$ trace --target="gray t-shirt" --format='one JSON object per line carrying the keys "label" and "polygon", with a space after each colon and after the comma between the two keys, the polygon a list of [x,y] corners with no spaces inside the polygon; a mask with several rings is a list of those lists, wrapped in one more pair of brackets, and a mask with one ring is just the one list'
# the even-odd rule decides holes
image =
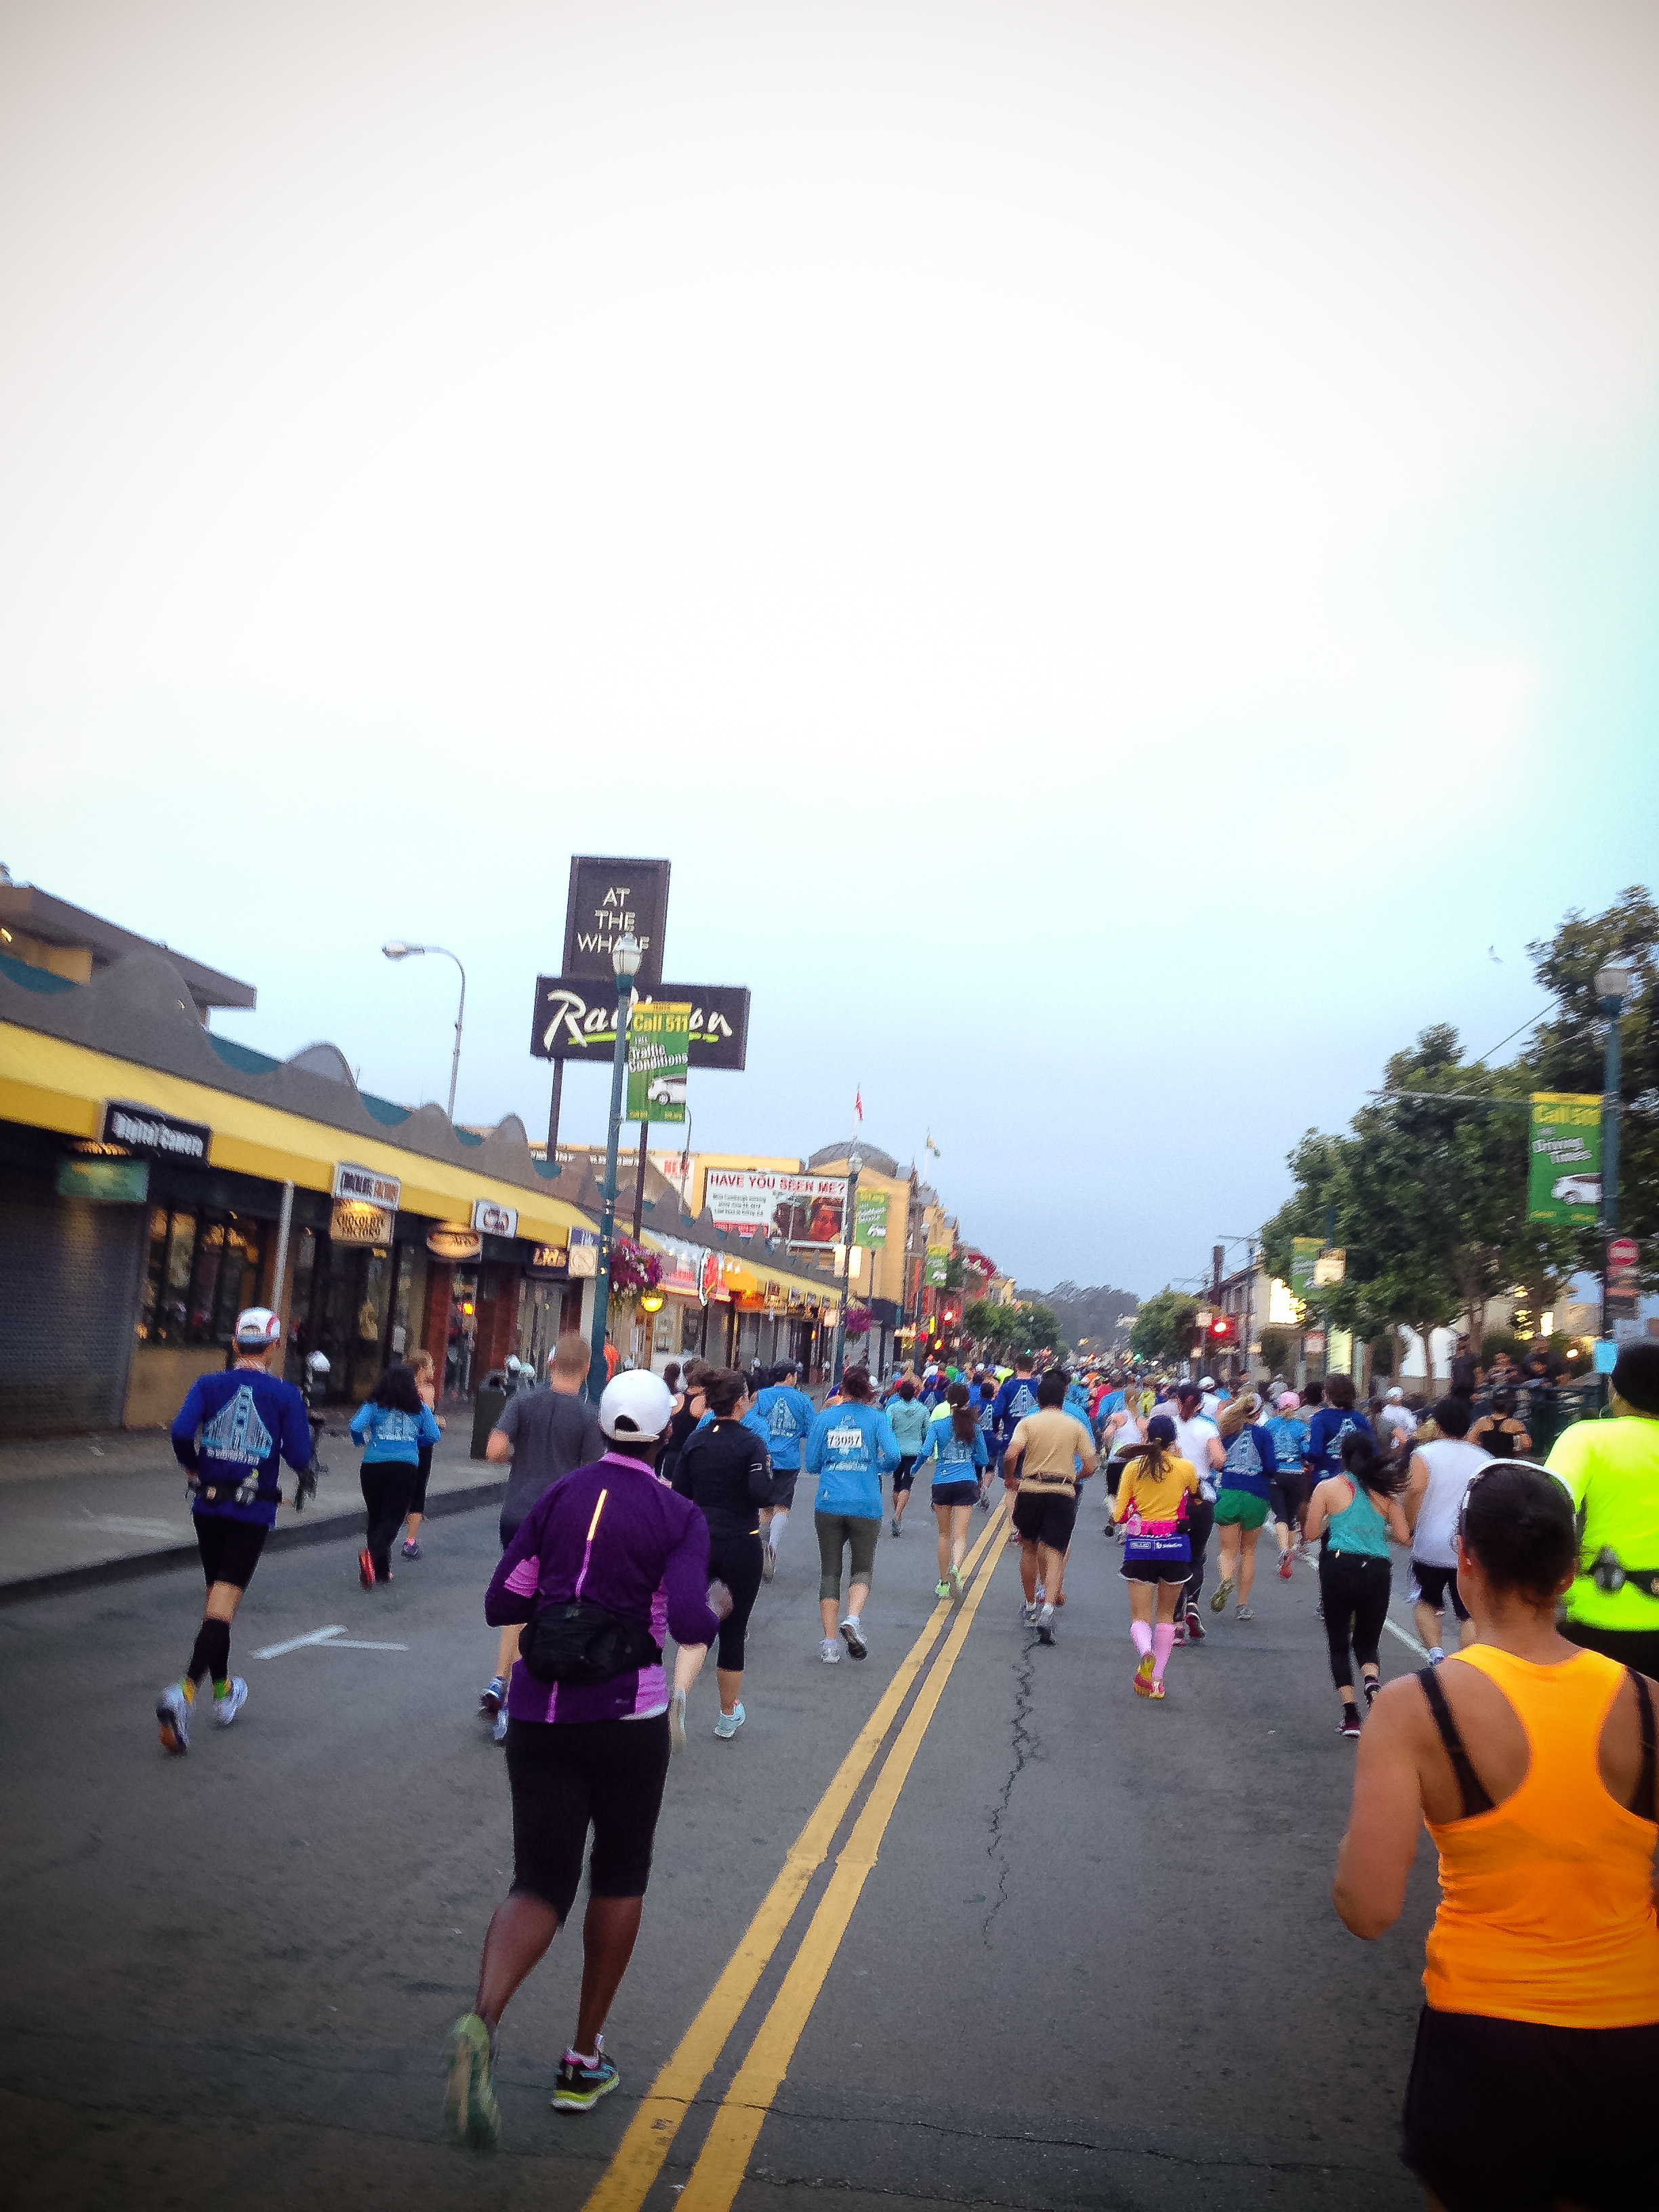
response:
{"label": "gray t-shirt", "polygon": [[530,1392],[520,1392],[509,1400],[495,1428],[513,1443],[514,1452],[501,1516],[503,1524],[513,1526],[523,1519],[547,1488],[579,1467],[597,1462],[607,1448],[595,1413],[585,1396],[559,1393],[544,1384]]}

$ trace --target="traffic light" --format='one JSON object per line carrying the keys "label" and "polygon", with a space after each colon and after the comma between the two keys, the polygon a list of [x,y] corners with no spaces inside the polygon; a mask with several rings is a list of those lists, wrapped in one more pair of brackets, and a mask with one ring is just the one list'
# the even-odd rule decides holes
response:
{"label": "traffic light", "polygon": [[1211,1341],[1218,1345],[1230,1344],[1237,1340],[1237,1328],[1236,1320],[1231,1316],[1217,1315],[1211,1322],[1209,1332]]}

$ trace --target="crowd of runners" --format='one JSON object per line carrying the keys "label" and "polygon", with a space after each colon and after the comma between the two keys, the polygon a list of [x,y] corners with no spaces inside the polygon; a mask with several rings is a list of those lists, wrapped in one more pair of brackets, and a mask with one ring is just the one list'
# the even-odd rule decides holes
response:
{"label": "crowd of runners", "polygon": [[[561,1339],[543,1388],[514,1396],[488,1441],[488,1459],[507,1468],[497,1565],[483,1604],[499,1641],[480,1711],[507,1753],[515,1875],[486,1933],[475,2008],[452,2031],[445,2118],[453,2141],[487,2148],[499,2135],[494,2057],[503,2011],[574,1908],[592,1830],[580,2009],[552,2094],[557,2110],[586,2112],[618,2082],[602,2028],[634,1948],[670,1759],[687,1745],[688,1697],[714,1647],[720,1741],[743,1729],[747,1627],[777,1565],[802,1479],[812,1479],[823,1665],[866,1658],[878,1552],[904,1534],[915,1484],[926,1478],[936,1532],[934,1597],[961,1601],[972,1518],[1006,1492],[1021,1579],[1020,1618],[1041,1646],[1055,1645],[1081,1505],[1097,1474],[1127,1595],[1134,1695],[1161,1703],[1173,1653],[1201,1643],[1211,1542],[1217,1573],[1206,1610],[1249,1636],[1261,1531],[1279,1579],[1315,1576],[1342,1735],[1360,1740],[1355,1812],[1334,1894],[1355,1933],[1376,1935],[1399,1913],[1419,1820],[1427,1818],[1448,1887],[1430,1948],[1429,1998],[1407,2107],[1407,2157],[1443,2203],[1533,2203],[1463,2186],[1474,2155],[1492,2172],[1562,2171],[1560,2100],[1601,2133],[1608,2173],[1629,2148],[1607,2129],[1608,2082],[1637,2090],[1659,2060],[1659,1942],[1651,1887],[1659,1803],[1651,1676],[1659,1675],[1659,1345],[1627,1347],[1613,1375],[1612,1419],[1570,1426],[1537,1468],[1522,1396],[1455,1388],[1430,1408],[1407,1407],[1398,1389],[1365,1409],[1343,1375],[1275,1392],[1017,1359],[1009,1370],[901,1371],[880,1387],[858,1365],[816,1407],[793,1363],[753,1376],[706,1366],[618,1373],[590,1406],[586,1346]],[[258,1308],[238,1316],[234,1364],[195,1382],[172,1431],[190,1486],[207,1597],[187,1666],[156,1701],[162,1745],[182,1755],[204,1683],[220,1727],[234,1723],[247,1693],[229,1667],[231,1626],[277,1511],[283,1462],[302,1495],[313,1445],[301,1394],[266,1371],[279,1324]],[[350,1423],[364,1454],[363,1590],[390,1581],[393,1544],[416,1560],[426,1469],[440,1431],[428,1372],[392,1366]],[[1407,1558],[1412,1617],[1426,1659],[1419,1688],[1379,1680],[1397,1550]],[[1559,2112],[1521,2160],[1494,2137],[1472,2154],[1468,2098],[1509,2107],[1529,2096]],[[1571,1890],[1593,1865],[1597,1894],[1570,1914],[1578,1978],[1563,1979],[1561,1942],[1522,1942],[1512,1911]],[[1489,1849],[1463,1836],[1473,1820],[1492,1823]],[[1579,2064],[1595,2037],[1600,2084]]]}

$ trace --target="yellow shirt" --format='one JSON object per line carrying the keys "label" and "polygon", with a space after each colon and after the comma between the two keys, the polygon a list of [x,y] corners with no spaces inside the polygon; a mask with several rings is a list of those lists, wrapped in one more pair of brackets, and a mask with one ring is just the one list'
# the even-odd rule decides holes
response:
{"label": "yellow shirt", "polygon": [[1623,1417],[1577,1422],[1565,1430],[1549,1453],[1547,1468],[1564,1482],[1583,1519],[1580,1573],[1568,1590],[1565,1604],[1569,1619],[1590,1626],[1640,1632],[1659,1628],[1659,1601],[1630,1583],[1607,1593],[1590,1578],[1589,1571],[1603,1547],[1613,1550],[1626,1570],[1659,1571],[1659,1418]]}
{"label": "yellow shirt", "polygon": [[1153,1477],[1149,1459],[1130,1461],[1121,1478],[1113,1516],[1121,1522],[1133,1510],[1144,1522],[1171,1525],[1176,1521],[1183,1497],[1197,1493],[1200,1478],[1190,1462],[1170,1454],[1165,1457],[1162,1479]]}

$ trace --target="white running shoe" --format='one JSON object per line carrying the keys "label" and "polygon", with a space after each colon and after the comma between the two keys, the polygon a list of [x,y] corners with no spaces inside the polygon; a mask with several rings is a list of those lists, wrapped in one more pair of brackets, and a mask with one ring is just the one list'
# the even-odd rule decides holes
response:
{"label": "white running shoe", "polygon": [[867,1643],[862,1633],[860,1623],[855,1617],[850,1615],[842,1620],[840,1629],[850,1656],[855,1660],[862,1660],[867,1654]]}
{"label": "white running shoe", "polygon": [[180,1684],[175,1681],[168,1686],[159,1694],[155,1709],[162,1747],[172,1754],[181,1755],[188,1753],[188,1731],[191,1706]]}
{"label": "white running shoe", "polygon": [[686,1696],[684,1690],[677,1687],[672,1692],[668,1711],[671,1747],[671,1753],[684,1751],[687,1747],[687,1734],[685,1723]]}
{"label": "white running shoe", "polygon": [[214,1704],[215,1720],[221,1728],[228,1728],[233,1723],[247,1700],[247,1685],[242,1678],[231,1678],[226,1695],[216,1698]]}
{"label": "white running shoe", "polygon": [[495,1714],[492,1728],[492,1740],[497,1745],[505,1745],[508,1731],[509,1714],[504,1702]]}
{"label": "white running shoe", "polygon": [[774,1579],[776,1561],[775,1553],[769,1541],[763,1541],[763,1573],[764,1583],[770,1583]]}
{"label": "white running shoe", "polygon": [[821,1660],[823,1664],[838,1664],[841,1659],[842,1654],[839,1642],[825,1637],[821,1644]]}

